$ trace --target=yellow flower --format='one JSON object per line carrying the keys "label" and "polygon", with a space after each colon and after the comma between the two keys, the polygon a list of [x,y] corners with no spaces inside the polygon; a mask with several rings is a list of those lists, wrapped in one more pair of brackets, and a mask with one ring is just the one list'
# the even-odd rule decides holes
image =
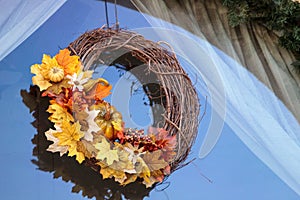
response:
{"label": "yellow flower", "polygon": [[63,131],[59,132],[53,133],[53,136],[57,138],[59,140],[58,145],[63,146],[68,146],[68,156],[72,157],[73,156],[75,155],[76,156],[76,160],[80,163],[82,163],[85,158],[84,154],[81,152],[77,151],[77,145],[80,140],[84,135],[84,133],[80,130],[81,126],[80,126],[79,122],[72,124],[66,121],[63,121],[61,126],[61,130]]}

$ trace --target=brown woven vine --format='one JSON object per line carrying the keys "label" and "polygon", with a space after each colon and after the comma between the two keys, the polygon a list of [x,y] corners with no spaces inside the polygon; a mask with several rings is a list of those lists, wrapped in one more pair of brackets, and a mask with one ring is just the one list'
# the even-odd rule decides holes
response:
{"label": "brown woven vine", "polygon": [[[85,33],[78,38],[68,46],[72,53],[78,55],[81,59],[86,71],[89,69],[94,69],[101,64],[109,66],[118,66],[128,71],[132,72],[143,85],[143,88],[149,99],[154,115],[154,122],[153,126],[159,126],[167,130],[172,135],[177,135],[177,142],[176,155],[171,165],[173,171],[182,165],[186,158],[196,137],[198,130],[198,119],[200,107],[198,97],[190,79],[178,62],[176,55],[165,48],[161,44],[146,39],[138,33],[122,30],[106,29],[100,28]],[[159,105],[163,105],[164,111],[161,110]]]}

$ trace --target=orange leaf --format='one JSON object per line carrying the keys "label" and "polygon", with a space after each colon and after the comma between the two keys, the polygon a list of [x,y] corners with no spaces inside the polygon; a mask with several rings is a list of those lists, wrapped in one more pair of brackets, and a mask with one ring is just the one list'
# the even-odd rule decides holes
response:
{"label": "orange leaf", "polygon": [[110,89],[111,91],[112,87],[111,85],[104,85],[100,83],[98,84],[97,85],[95,93],[95,99],[97,100],[101,100],[106,97],[110,95],[111,94]]}
{"label": "orange leaf", "polygon": [[58,53],[55,57],[59,65],[63,67],[66,75],[67,74],[73,75],[73,74],[78,72],[80,68],[80,64],[79,57],[75,55],[71,56],[70,53],[71,53],[68,49],[64,49],[59,51],[59,55]]}

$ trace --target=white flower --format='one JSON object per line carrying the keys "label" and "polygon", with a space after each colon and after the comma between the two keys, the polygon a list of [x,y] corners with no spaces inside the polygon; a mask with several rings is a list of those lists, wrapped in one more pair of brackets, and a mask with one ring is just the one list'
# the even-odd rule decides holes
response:
{"label": "white flower", "polygon": [[68,83],[72,85],[73,85],[73,91],[77,89],[76,88],[80,91],[84,90],[83,89],[83,84],[84,84],[90,79],[88,78],[83,78],[84,73],[82,71],[77,77],[77,75],[75,72],[72,76],[68,75],[65,77],[71,80]]}

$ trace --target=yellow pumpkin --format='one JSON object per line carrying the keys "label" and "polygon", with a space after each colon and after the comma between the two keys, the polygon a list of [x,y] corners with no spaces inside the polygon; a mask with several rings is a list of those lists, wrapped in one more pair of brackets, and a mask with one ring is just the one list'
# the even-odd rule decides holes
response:
{"label": "yellow pumpkin", "polygon": [[50,80],[50,81],[55,82],[59,82],[63,80],[64,76],[64,70],[60,67],[54,66],[56,67],[52,67],[48,72],[48,74],[47,74]]}
{"label": "yellow pumpkin", "polygon": [[115,107],[106,102],[102,102],[95,105],[93,105],[91,109],[95,109],[100,110],[99,114],[98,115],[95,120],[95,121],[101,129],[103,132],[106,138],[110,140],[116,139],[117,135],[117,132],[122,131],[123,127],[122,126],[123,122],[121,113],[117,111]]}

